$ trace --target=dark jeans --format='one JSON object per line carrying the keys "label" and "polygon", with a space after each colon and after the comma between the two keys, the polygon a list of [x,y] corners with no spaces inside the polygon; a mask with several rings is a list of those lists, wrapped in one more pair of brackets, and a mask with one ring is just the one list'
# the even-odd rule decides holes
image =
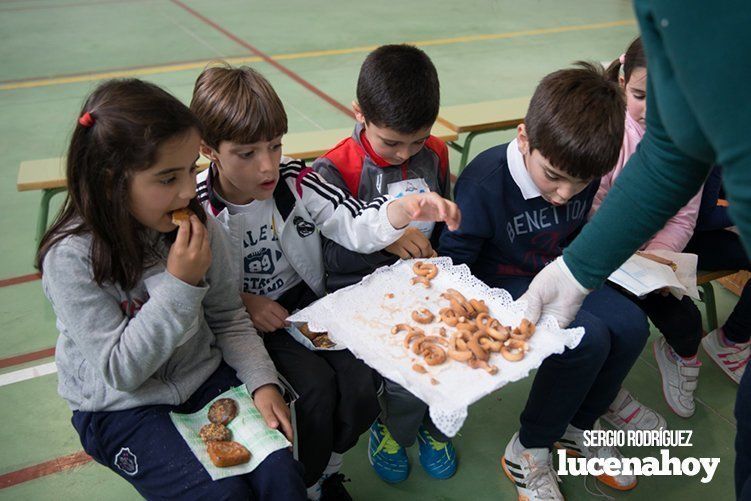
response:
{"label": "dark jeans", "polygon": [[[530,448],[549,447],[564,434],[568,423],[583,430],[592,429],[595,422],[606,410],[617,394],[622,382],[640,354],[650,333],[646,316],[642,310],[613,289],[605,285],[588,296],[571,326],[585,328],[585,333],[579,345],[560,354],[554,354],[545,359],[537,372],[524,410],[521,415],[520,440],[523,446]],[[499,280],[489,285],[506,289],[515,299],[528,289],[531,278],[513,277]]]}
{"label": "dark jeans", "polygon": [[[734,269],[751,270],[751,264],[739,237],[736,233],[725,230],[713,230],[696,232],[686,247],[685,252],[698,254],[698,268],[707,271]],[[747,342],[751,337],[751,281],[745,286],[735,307],[723,327],[724,334],[733,342]]]}
{"label": "dark jeans", "polygon": [[335,351],[312,351],[300,344],[284,329],[265,335],[264,343],[277,369],[287,380],[299,396],[295,404],[297,423],[296,429],[299,457],[305,468],[305,482],[307,486],[313,485],[321,476],[328,463],[332,452],[343,453],[355,445],[360,435],[368,429],[380,412],[377,394],[380,380],[376,373],[347,350]]}
{"label": "dark jeans", "polygon": [[287,448],[272,453],[251,473],[213,481],[174,426],[169,416],[169,412],[190,413],[198,411],[215,397],[233,387],[242,384],[237,378],[234,369],[223,363],[219,367],[187,401],[179,406],[163,405],[144,406],[126,410],[106,412],[73,412],[72,422],[80,437],[84,450],[98,462],[112,470],[134,486],[143,497],[147,499],[277,500],[306,500],[306,493],[302,475],[302,466],[295,460]]}
{"label": "dark jeans", "polygon": [[430,418],[427,404],[397,383],[384,378],[384,389],[379,398],[382,411],[380,417],[397,443],[403,447],[410,447],[415,442],[420,426],[424,426],[435,439],[441,442],[446,442],[451,440],[438,430]]}
{"label": "dark jeans", "polygon": [[624,297],[638,305],[646,314],[665,338],[667,342],[679,356],[689,358],[696,355],[702,338],[702,322],[701,313],[690,297],[685,296],[680,300],[670,294],[664,296],[658,292],[651,293],[640,299],[625,291],[621,291]]}

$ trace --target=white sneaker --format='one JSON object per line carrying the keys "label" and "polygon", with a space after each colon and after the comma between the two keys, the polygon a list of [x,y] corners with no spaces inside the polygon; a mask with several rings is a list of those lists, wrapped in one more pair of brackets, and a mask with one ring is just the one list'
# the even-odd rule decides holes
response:
{"label": "white sneaker", "polygon": [[[569,425],[564,435],[555,445],[556,448],[565,449],[568,455],[576,457],[584,457],[588,460],[592,458],[599,458],[603,459],[616,458],[619,460],[623,457],[618,449],[614,447],[592,447],[585,446],[584,435],[584,431]],[[635,475],[621,475],[611,476],[604,473],[595,477],[599,481],[608,486],[616,490],[625,491],[635,488],[638,482]],[[599,423],[595,423],[595,429],[600,429]]]}
{"label": "white sneaker", "polygon": [[719,366],[721,370],[737,384],[739,384],[744,372],[751,353],[751,342],[733,344],[732,346],[727,346],[724,340],[724,336],[720,329],[715,329],[702,339],[701,343],[707,355]]}
{"label": "white sneaker", "polygon": [[665,418],[653,410],[638,401],[631,395],[629,391],[622,387],[606,413],[601,416],[601,419],[608,423],[612,427],[619,430],[654,430],[667,429],[667,424]]}
{"label": "white sneaker", "polygon": [[671,409],[678,415],[685,418],[691,417],[695,411],[694,392],[697,387],[701,363],[697,361],[697,365],[687,365],[683,359],[677,355],[667,343],[664,338],[660,337],[654,342],[653,349],[661,376],[664,398]]}
{"label": "white sneaker", "polygon": [[516,486],[519,500],[530,501],[546,500],[553,501],[563,501],[564,498],[559,489],[558,484],[560,480],[554,470],[551,452],[546,448],[526,448],[519,442],[518,431],[513,436],[507,445],[501,461],[501,465],[505,474]]}

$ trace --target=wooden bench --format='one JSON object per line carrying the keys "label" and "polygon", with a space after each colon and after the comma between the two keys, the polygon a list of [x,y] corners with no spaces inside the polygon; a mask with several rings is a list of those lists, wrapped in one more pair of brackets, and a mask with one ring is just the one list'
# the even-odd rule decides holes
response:
{"label": "wooden bench", "polygon": [[468,133],[462,145],[456,141],[447,142],[449,146],[458,151],[461,155],[459,166],[459,174],[468,163],[471,142],[477,135],[514,128],[524,120],[529,102],[529,97],[518,98],[481,102],[463,105],[441,107],[439,112],[438,121],[457,134]]}
{"label": "wooden bench", "polygon": [[700,288],[700,296],[705,305],[707,320],[708,331],[715,330],[718,326],[718,322],[714,290],[711,282],[720,278],[737,273],[739,270],[722,270],[718,271],[697,271],[697,284]]}
{"label": "wooden bench", "polygon": [[[48,222],[50,201],[54,195],[66,191],[65,156],[39,160],[25,161],[20,164],[17,180],[17,188],[18,192],[42,190],[42,196],[36,226],[36,242],[38,243],[46,230]],[[286,134],[283,139],[283,150],[285,155],[294,158],[305,160],[311,160],[319,157],[340,141],[352,134],[352,128],[343,128]],[[437,122],[432,129],[432,134],[442,140],[450,143],[458,139],[458,133]],[[205,169],[208,165],[208,161],[201,156],[198,163],[199,170]]]}

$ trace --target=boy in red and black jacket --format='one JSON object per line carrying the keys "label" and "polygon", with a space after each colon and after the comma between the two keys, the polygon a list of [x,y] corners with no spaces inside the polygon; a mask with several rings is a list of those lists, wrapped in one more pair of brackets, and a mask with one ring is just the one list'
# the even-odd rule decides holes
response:
{"label": "boy in red and black jacket", "polygon": [[[369,54],[361,68],[357,86],[357,101],[352,104],[357,122],[352,136],[342,141],[313,163],[313,168],[328,181],[357,198],[366,202],[387,194],[397,198],[407,194],[434,191],[446,198],[450,197],[450,187],[447,145],[429,133],[438,114],[440,98],[439,83],[435,67],[423,51],[408,45],[384,45]],[[397,384],[385,379],[381,399],[382,414],[371,428],[370,441],[370,459],[376,472],[385,482],[396,483],[405,480],[409,473],[409,464],[404,448],[419,440],[421,464],[433,478],[449,478],[456,471],[456,454],[450,441],[435,428],[428,415],[426,404]],[[433,257],[443,225],[432,223],[413,223],[401,238],[382,251],[371,254],[361,254],[350,251],[330,240],[324,242],[324,262],[327,273],[327,289],[331,291],[356,283],[379,267],[392,264],[400,259]]]}

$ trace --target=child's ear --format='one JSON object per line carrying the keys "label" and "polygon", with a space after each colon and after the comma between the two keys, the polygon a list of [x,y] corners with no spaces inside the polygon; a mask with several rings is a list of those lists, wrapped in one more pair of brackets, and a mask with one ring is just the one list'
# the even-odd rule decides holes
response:
{"label": "child's ear", "polygon": [[202,156],[208,159],[213,162],[217,162],[216,156],[214,150],[201,140],[200,148],[200,152]]}
{"label": "child's ear", "polygon": [[625,85],[626,85],[624,76],[623,75],[619,75],[618,80],[618,82],[621,88],[625,89]]}
{"label": "child's ear", "polygon": [[529,154],[529,142],[528,137],[526,133],[526,128],[524,123],[517,125],[517,142],[518,148],[521,154],[525,155]]}
{"label": "child's ear", "polygon": [[365,123],[365,118],[360,107],[359,103],[355,100],[353,100],[352,103],[352,108],[356,121],[360,123]]}

